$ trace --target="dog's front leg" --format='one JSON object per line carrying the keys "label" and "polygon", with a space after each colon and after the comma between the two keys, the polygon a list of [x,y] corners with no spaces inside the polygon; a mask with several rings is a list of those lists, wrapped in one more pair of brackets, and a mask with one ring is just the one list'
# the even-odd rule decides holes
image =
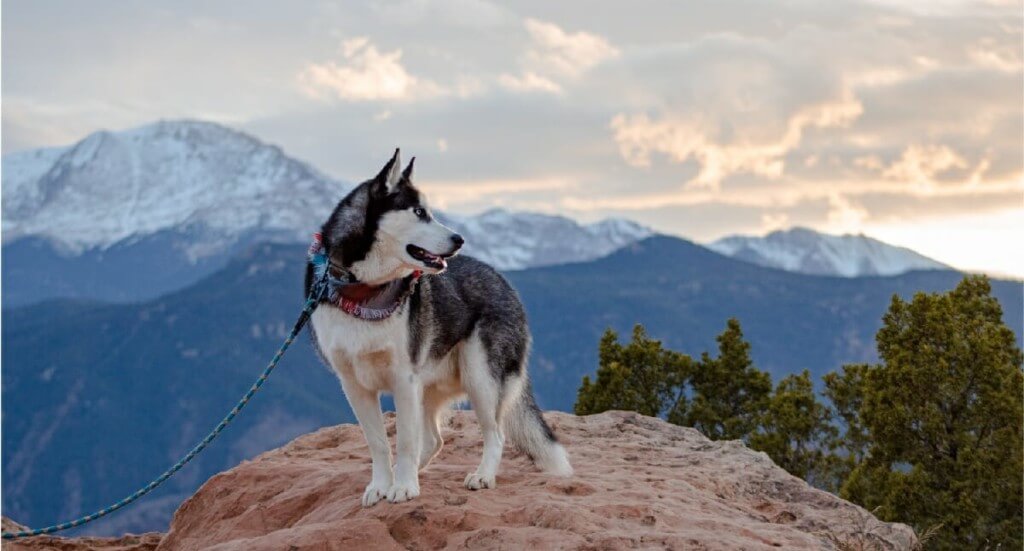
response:
{"label": "dog's front leg", "polygon": [[388,500],[394,503],[406,501],[416,497],[420,494],[418,474],[423,425],[423,389],[418,376],[412,373],[411,369],[404,373],[400,373],[395,377],[394,394],[397,420],[395,481],[387,493]]}
{"label": "dog's front leg", "polygon": [[372,478],[370,483],[365,489],[362,499],[362,506],[367,507],[372,506],[385,497],[393,482],[391,452],[380,404],[378,393],[367,389],[356,382],[342,378],[343,389],[362,429],[372,458]]}

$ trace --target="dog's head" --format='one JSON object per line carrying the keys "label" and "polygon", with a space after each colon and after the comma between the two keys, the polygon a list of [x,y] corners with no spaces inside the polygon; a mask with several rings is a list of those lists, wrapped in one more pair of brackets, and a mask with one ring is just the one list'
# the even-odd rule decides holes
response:
{"label": "dog's head", "polygon": [[331,264],[347,269],[361,282],[376,284],[403,277],[417,270],[427,273],[441,273],[447,266],[447,259],[456,254],[464,242],[462,237],[436,220],[432,215],[424,196],[412,183],[414,158],[403,171],[397,149],[393,156],[376,177],[361,184],[340,202],[322,229],[322,239]]}

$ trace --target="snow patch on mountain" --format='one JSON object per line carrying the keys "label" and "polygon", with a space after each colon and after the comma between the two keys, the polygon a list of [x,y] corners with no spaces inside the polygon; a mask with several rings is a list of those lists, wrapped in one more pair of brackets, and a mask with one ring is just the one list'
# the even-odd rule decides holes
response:
{"label": "snow patch on mountain", "polygon": [[764,266],[808,274],[850,277],[900,274],[913,270],[950,269],[950,267],[907,248],[891,245],[864,235],[832,235],[820,233],[810,229],[797,227],[787,230],[776,231],[762,237],[748,236],[730,236],[706,245],[713,250],[731,257]]}
{"label": "snow patch on mountain", "polygon": [[604,256],[626,245],[652,235],[651,230],[633,222],[620,219],[609,219],[584,226],[563,216],[524,212],[514,212],[502,209],[492,209],[475,216],[440,215],[441,221],[467,237],[466,253],[503,270],[523,269],[530,267],[590,260]]}

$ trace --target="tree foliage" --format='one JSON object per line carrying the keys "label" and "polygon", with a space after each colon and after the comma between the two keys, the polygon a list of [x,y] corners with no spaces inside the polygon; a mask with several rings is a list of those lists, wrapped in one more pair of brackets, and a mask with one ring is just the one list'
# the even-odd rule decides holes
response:
{"label": "tree foliage", "polygon": [[843,367],[842,372],[830,372],[823,377],[825,388],[824,393],[831,403],[832,420],[840,421],[844,430],[841,439],[836,441],[836,446],[841,447],[843,452],[836,460],[833,483],[825,486],[836,491],[855,466],[864,460],[869,444],[868,436],[859,415],[863,402],[863,382],[865,374],[872,367],[866,364],[852,364]]}
{"label": "tree foliage", "polygon": [[910,303],[894,297],[876,339],[882,364],[870,367],[846,366],[843,377],[851,380],[847,395],[850,415],[866,443],[866,452],[842,487],[843,496],[874,510],[883,518],[907,522],[920,530],[941,523],[942,529],[932,543],[936,549],[1020,548],[1022,543],[1024,416],[1022,357],[1013,332],[1003,324],[1001,309],[985,277],[968,277],[952,292],[941,294],[917,294]]}
{"label": "tree foliage", "polygon": [[669,415],[669,422],[695,427],[708,437],[715,439],[742,439],[753,433],[768,406],[771,389],[770,375],[755,368],[749,354],[751,346],[744,339],[739,320],[729,319],[725,331],[717,337],[719,353],[715,359],[705,352],[689,381],[692,398],[688,403],[680,401]]}
{"label": "tree foliage", "polygon": [[760,430],[750,436],[749,443],[752,448],[765,452],[779,465],[794,475],[805,479],[819,487],[832,488],[836,486],[833,474],[839,461],[832,450],[838,431],[831,421],[832,414],[827,406],[818,401],[809,371],[805,370],[800,374],[787,376],[777,385],[760,422]]}
{"label": "tree foliage", "polygon": [[876,337],[881,364],[850,364],[823,377],[823,393],[831,404],[819,402],[809,371],[787,376],[772,389],[771,377],[754,366],[738,320],[730,319],[718,340],[718,356],[702,353],[699,361],[665,348],[637,325],[631,343],[623,347],[611,330],[601,339],[599,368],[595,382],[585,376],[576,407],[578,415],[614,409],[628,409],[650,415],[665,414],[670,422],[694,427],[713,439],[742,439],[754,449],[762,450],[787,471],[875,511],[880,518],[912,524],[920,533],[939,526],[928,545],[937,549],[1021,549],[1024,529],[1024,378],[1021,353],[984,276],[968,276],[950,293],[917,294],[908,302],[894,296]]}
{"label": "tree foliage", "polygon": [[599,347],[599,366],[594,383],[586,375],[578,392],[575,414],[586,415],[615,409],[634,411],[651,416],[659,416],[674,396],[673,389],[679,380],[685,379],[691,368],[692,361],[688,356],[663,348],[660,341],[649,338],[642,325],[635,325],[631,342],[625,346],[619,343],[617,334],[609,329],[602,336]]}

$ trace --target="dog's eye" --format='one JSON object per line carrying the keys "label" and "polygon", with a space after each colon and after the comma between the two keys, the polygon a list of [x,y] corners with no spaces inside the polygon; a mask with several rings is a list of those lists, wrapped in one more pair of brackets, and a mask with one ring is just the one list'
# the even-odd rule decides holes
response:
{"label": "dog's eye", "polygon": [[420,207],[414,207],[413,212],[417,217],[421,219],[425,219],[427,218],[427,214],[424,208]]}

